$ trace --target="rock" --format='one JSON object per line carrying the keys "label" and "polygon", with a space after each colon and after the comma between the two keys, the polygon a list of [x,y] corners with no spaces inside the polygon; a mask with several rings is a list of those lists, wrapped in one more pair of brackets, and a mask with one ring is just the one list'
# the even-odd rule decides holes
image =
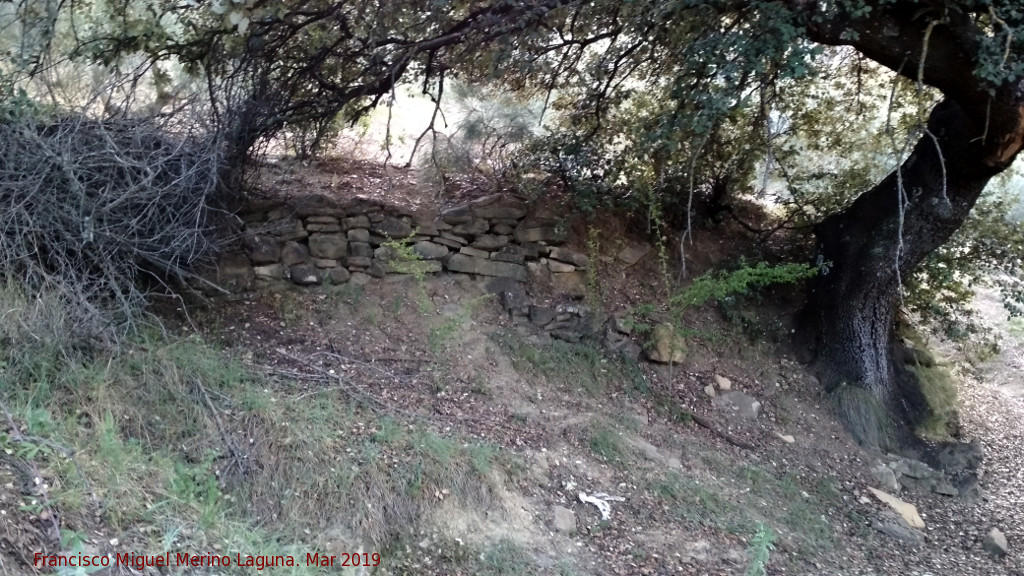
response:
{"label": "rock", "polygon": [[575,513],[571,510],[561,506],[555,506],[552,508],[553,514],[553,526],[556,532],[564,534],[571,534],[575,533],[577,527]]}
{"label": "rock", "polygon": [[529,317],[531,323],[539,327],[543,327],[552,322],[558,314],[553,309],[539,306],[530,306]]}
{"label": "rock", "polygon": [[888,464],[890,469],[897,474],[906,476],[916,479],[930,479],[935,475],[935,471],[926,464],[916,460],[905,458],[900,458]]}
{"label": "rock", "polygon": [[460,246],[468,244],[468,240],[460,236],[453,234],[449,232],[443,232],[439,238],[443,238],[457,243]]}
{"label": "rock", "polygon": [[524,283],[529,279],[526,270],[523,266],[511,263],[473,257],[466,254],[459,253],[451,256],[447,263],[447,267],[450,271],[477,274],[486,276],[511,278]]}
{"label": "rock", "polygon": [[469,206],[460,206],[444,210],[439,213],[439,218],[446,223],[453,225],[457,225],[469,222],[473,219],[473,215]]}
{"label": "rock", "polygon": [[959,496],[959,490],[948,481],[938,481],[933,489],[933,491],[941,495],[953,497]]}
{"label": "rock", "polygon": [[617,258],[628,266],[634,265],[638,262],[652,250],[651,245],[646,243],[632,243],[618,253]]}
{"label": "rock", "polygon": [[446,238],[442,236],[436,236],[431,238],[431,241],[437,244],[445,246],[450,249],[457,250],[466,243],[464,242],[459,242]]}
{"label": "rock", "polygon": [[969,443],[950,442],[944,445],[929,458],[937,469],[949,472],[973,471],[978,469],[984,458],[984,452],[982,444],[976,440]]}
{"label": "rock", "polygon": [[975,475],[967,475],[960,479],[957,484],[958,495],[962,499],[969,502],[976,502],[981,499],[982,494],[979,481]]}
{"label": "rock", "polygon": [[350,231],[354,229],[366,229],[370,227],[370,222],[367,216],[363,215],[353,217],[345,218],[342,222],[345,229]]}
{"label": "rock", "polygon": [[370,239],[370,235],[369,230],[362,228],[356,228],[354,229],[349,229],[347,233],[347,237],[350,242],[356,242],[369,243]]}
{"label": "rock", "polygon": [[338,267],[341,263],[337,260],[312,258],[311,263],[316,267],[325,269]]}
{"label": "rock", "polygon": [[728,407],[736,411],[743,417],[749,419],[755,419],[758,417],[762,404],[753,397],[745,393],[736,391],[732,391],[721,395],[714,399],[713,402],[716,406]]}
{"label": "rock", "polygon": [[992,528],[983,540],[982,545],[983,549],[991,555],[998,558],[1006,555],[1008,551],[1008,543],[1004,534],[997,528]]}
{"label": "rock", "polygon": [[703,390],[704,390],[705,394],[710,397],[715,397],[717,394],[716,390],[714,386],[709,384],[710,385],[705,386]]}
{"label": "rock", "polygon": [[315,267],[307,264],[299,264],[289,268],[289,274],[292,282],[298,285],[303,286],[315,285],[320,284],[321,280],[319,273]]}
{"label": "rock", "polygon": [[914,505],[906,502],[890,494],[872,487],[868,487],[868,490],[872,492],[879,500],[888,505],[899,514],[911,528],[921,529],[925,529],[925,524]]}
{"label": "rock", "polygon": [[337,224],[320,224],[313,223],[305,225],[305,230],[309,232],[332,233],[341,232],[341,226]]}
{"label": "rock", "polygon": [[439,260],[447,256],[450,252],[448,247],[429,241],[422,241],[413,245],[413,250],[422,258],[426,260]]}
{"label": "rock", "polygon": [[492,223],[491,227],[491,231],[496,234],[500,235],[504,235],[511,236],[514,231],[514,226],[508,224],[502,223]]}
{"label": "rock", "polygon": [[584,272],[578,271],[566,273],[551,273],[551,283],[556,293],[561,293],[573,298],[581,298],[586,295],[587,289],[586,276]]}
{"label": "rock", "polygon": [[722,390],[727,391],[731,390],[731,381],[727,378],[721,375],[715,374],[713,378],[718,387]]}
{"label": "rock", "polygon": [[490,234],[482,234],[484,235],[477,236],[471,245],[475,248],[488,251],[493,251],[505,246],[509,243],[510,237],[504,236],[498,236]]}
{"label": "rock", "polygon": [[563,241],[566,235],[558,230],[554,226],[525,227],[521,225],[514,230],[514,237],[516,241],[520,243],[529,242],[550,242],[555,243]]}
{"label": "rock", "polygon": [[525,260],[525,255],[502,252],[492,252],[490,256],[491,259],[500,261],[516,263],[517,264],[523,264]]}
{"label": "rock", "polygon": [[786,434],[776,433],[777,438],[778,437],[786,443],[789,444],[795,443],[795,439],[794,436]]}
{"label": "rock", "polygon": [[379,260],[373,260],[369,266],[365,269],[365,273],[375,278],[382,278],[386,275],[387,271],[387,264]]}
{"label": "rock", "polygon": [[500,303],[503,309],[511,315],[524,315],[529,314],[530,306],[530,300],[522,283],[509,278],[491,278],[485,285],[487,292],[493,294],[497,294]]}
{"label": "rock", "polygon": [[366,269],[371,265],[372,261],[370,257],[356,256],[350,256],[347,260],[348,267],[352,269]]}
{"label": "rock", "polygon": [[309,237],[309,252],[312,257],[328,259],[340,259],[345,257],[348,253],[347,247],[348,243],[345,237],[340,234],[314,234]]}
{"label": "rock", "polygon": [[277,263],[264,266],[258,266],[253,268],[254,275],[256,278],[267,279],[283,279],[285,276],[285,267],[280,264]]}
{"label": "rock", "polygon": [[326,277],[327,282],[332,285],[339,285],[348,282],[351,276],[350,272],[346,268],[341,267],[331,269],[327,272]]}
{"label": "rock", "polygon": [[579,342],[583,335],[576,331],[567,329],[555,329],[550,331],[551,337],[574,344]]}
{"label": "rock", "polygon": [[289,267],[308,262],[310,257],[309,250],[307,246],[294,241],[288,241],[281,250],[280,259],[282,265]]}
{"label": "rock", "polygon": [[217,264],[217,282],[222,285],[230,289],[235,289],[245,287],[254,279],[255,275],[253,268],[248,257],[238,253],[224,253],[219,258]]}
{"label": "rock", "polygon": [[893,519],[877,520],[871,523],[873,528],[892,538],[913,544],[923,544],[925,541],[925,535],[921,532],[907,525],[898,517]]}
{"label": "rock", "polygon": [[308,224],[339,224],[339,218],[332,216],[321,216],[313,215],[315,216],[310,216],[305,219]]}
{"label": "rock", "polygon": [[243,242],[247,254],[252,264],[257,266],[275,263],[280,260],[280,248],[276,239],[269,236],[256,235],[246,237]]}
{"label": "rock", "polygon": [[385,216],[380,222],[372,225],[371,230],[376,233],[391,239],[399,239],[411,236],[413,232],[413,228],[409,223],[397,218],[389,216]]}
{"label": "rock", "polygon": [[452,232],[457,235],[475,236],[483,234],[489,230],[489,223],[485,220],[479,219],[475,219],[468,222],[457,225],[453,227]]}
{"label": "rock", "polygon": [[528,211],[526,203],[518,199],[505,197],[496,194],[488,196],[475,200],[470,205],[473,215],[478,218],[495,219],[506,219],[517,220],[525,217]]}
{"label": "rock", "polygon": [[890,492],[897,492],[900,490],[900,486],[894,471],[883,463],[880,463],[871,469],[871,474],[882,488]]}
{"label": "rock", "polygon": [[677,334],[672,324],[663,323],[654,327],[651,333],[647,353],[647,357],[652,361],[662,363],[682,363],[686,358],[688,350],[685,339]]}
{"label": "rock", "polygon": [[305,229],[301,221],[296,219],[285,219],[274,222],[268,222],[267,226],[272,230],[272,234],[277,237],[280,241],[284,242],[292,240],[299,240],[307,238],[309,235]]}
{"label": "rock", "polygon": [[555,260],[549,260],[547,263],[549,269],[554,273],[567,273],[575,271],[576,267],[573,265],[562,262]]}
{"label": "rock", "polygon": [[352,272],[350,280],[353,284],[361,286],[368,284],[372,279],[372,277],[362,272]]}
{"label": "rock", "polygon": [[489,258],[490,254],[489,252],[468,246],[465,246],[460,249],[460,253],[478,258],[487,259]]}
{"label": "rock", "polygon": [[586,268],[589,264],[589,259],[586,255],[564,248],[556,247],[551,249],[549,254],[549,258],[568,263],[570,263],[579,268]]}

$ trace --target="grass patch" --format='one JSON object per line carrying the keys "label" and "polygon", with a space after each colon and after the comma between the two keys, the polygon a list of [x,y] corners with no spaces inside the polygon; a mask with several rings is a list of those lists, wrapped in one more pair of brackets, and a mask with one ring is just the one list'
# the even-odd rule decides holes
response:
{"label": "grass patch", "polygon": [[937,365],[928,366],[916,364],[910,364],[908,368],[913,373],[928,404],[930,414],[928,418],[917,427],[917,433],[927,438],[938,439],[949,439],[948,425],[956,419],[959,406],[957,383],[950,372],[946,367]]}
{"label": "grass patch", "polygon": [[618,465],[624,464],[626,457],[626,449],[620,435],[613,429],[603,425],[597,425],[591,431],[589,437],[589,446],[591,451],[597,456],[606,462]]}

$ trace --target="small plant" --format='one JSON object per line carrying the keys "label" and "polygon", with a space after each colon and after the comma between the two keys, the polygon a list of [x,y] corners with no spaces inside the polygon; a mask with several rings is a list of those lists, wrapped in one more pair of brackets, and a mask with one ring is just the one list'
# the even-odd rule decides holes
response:
{"label": "small plant", "polygon": [[413,230],[409,237],[400,240],[390,239],[380,244],[392,253],[387,265],[397,273],[411,275],[415,280],[418,292],[417,297],[420,314],[426,315],[432,311],[433,306],[426,288],[425,278],[428,268],[428,263],[423,260],[420,254],[416,252],[412,245],[412,238],[417,234],[418,230]]}
{"label": "small plant", "polygon": [[754,537],[751,539],[749,551],[751,556],[751,562],[744,576],[766,576],[766,569],[769,559],[770,551],[774,549],[774,542],[776,537],[771,528],[759,521]]}

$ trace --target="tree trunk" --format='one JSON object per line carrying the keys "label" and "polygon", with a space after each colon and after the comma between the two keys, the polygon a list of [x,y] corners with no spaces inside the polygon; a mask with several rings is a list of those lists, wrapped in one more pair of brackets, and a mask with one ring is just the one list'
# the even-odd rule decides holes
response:
{"label": "tree trunk", "polygon": [[894,448],[912,439],[909,426],[927,414],[928,406],[912,376],[897,371],[893,361],[895,340],[894,326],[902,284],[928,254],[939,247],[962,225],[989,180],[1009,165],[1019,148],[1019,141],[1006,150],[1008,133],[1021,129],[1019,116],[1000,133],[987,135],[954,101],[946,99],[933,109],[926,132],[901,167],[842,211],[828,217],[816,227],[822,271],[812,286],[807,318],[817,337],[817,369],[826,390],[834,393],[840,413],[856,438],[862,443]]}

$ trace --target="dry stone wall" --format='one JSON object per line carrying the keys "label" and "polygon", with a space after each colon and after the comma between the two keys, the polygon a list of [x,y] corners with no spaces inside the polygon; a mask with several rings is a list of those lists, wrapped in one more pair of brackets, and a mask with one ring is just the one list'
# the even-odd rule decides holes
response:
{"label": "dry stone wall", "polygon": [[[366,199],[357,199],[341,202],[319,195],[311,195],[276,204],[249,207],[243,214],[243,251],[247,262],[230,262],[228,267],[239,271],[251,265],[252,274],[234,274],[234,283],[256,280],[287,280],[299,285],[340,284],[356,279],[414,272],[437,273],[448,271],[525,282],[542,267],[556,287],[577,287],[589,263],[586,256],[562,247],[566,237],[564,221],[553,214],[532,212],[529,205],[520,198],[498,195],[484,197],[465,205],[431,214],[414,213]],[[389,245],[389,241],[408,243],[421,260],[416,266],[398,265],[394,262],[399,256]]]}

